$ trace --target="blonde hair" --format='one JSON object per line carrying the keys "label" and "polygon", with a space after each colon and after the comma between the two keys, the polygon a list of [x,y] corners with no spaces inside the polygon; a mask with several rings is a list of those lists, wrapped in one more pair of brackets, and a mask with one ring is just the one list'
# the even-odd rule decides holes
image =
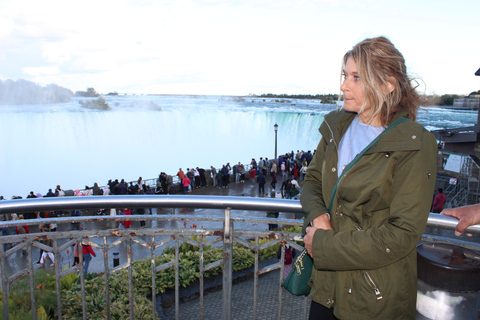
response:
{"label": "blonde hair", "polygon": [[[424,102],[423,98],[414,90],[418,86],[413,87],[411,83],[414,80],[408,77],[404,57],[395,47],[390,40],[383,36],[379,37],[366,39],[360,42],[344,55],[342,69],[344,69],[348,59],[351,58],[355,61],[360,78],[364,99],[359,113],[364,112],[367,105],[371,110],[368,121],[370,122],[375,118],[379,117],[382,126],[388,126],[391,122],[394,115],[401,110],[408,110],[408,115],[411,120],[415,120],[419,106]],[[393,85],[393,91],[388,90]]]}

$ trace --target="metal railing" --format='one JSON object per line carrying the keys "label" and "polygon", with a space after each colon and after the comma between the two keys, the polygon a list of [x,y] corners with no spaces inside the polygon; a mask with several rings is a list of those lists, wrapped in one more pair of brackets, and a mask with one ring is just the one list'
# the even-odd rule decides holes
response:
{"label": "metal railing", "polygon": [[[279,283],[283,278],[285,250],[284,245],[287,243],[297,250],[304,249],[295,242],[304,240],[302,234],[279,231],[257,230],[250,228],[234,228],[234,222],[246,226],[262,224],[278,224],[300,226],[304,223],[301,219],[281,219],[232,215],[232,210],[288,212],[298,214],[303,213],[299,202],[294,200],[262,198],[206,196],[135,196],[87,197],[66,197],[0,201],[0,214],[40,211],[103,208],[199,208],[224,210],[224,214],[207,216],[186,214],[110,216],[61,217],[36,220],[21,220],[0,222],[0,228],[26,225],[33,226],[43,223],[107,223],[129,220],[136,221],[207,221],[212,225],[203,228],[140,228],[120,229],[113,227],[102,229],[91,228],[75,231],[40,232],[36,233],[0,237],[0,259],[4,314],[4,319],[9,319],[8,293],[12,283],[27,275],[29,279],[32,310],[35,311],[34,278],[34,267],[32,261],[32,248],[38,248],[53,253],[56,258],[54,264],[58,319],[62,319],[62,307],[60,279],[77,271],[80,277],[82,313],[83,319],[88,319],[86,303],[85,277],[82,271],[83,263],[82,240],[103,251],[105,287],[106,318],[111,320],[110,275],[124,269],[128,269],[130,319],[134,319],[132,277],[133,244],[138,245],[150,253],[152,272],[152,318],[156,320],[156,273],[169,268],[175,268],[175,318],[179,320],[179,248],[181,242],[186,242],[199,248],[200,259],[199,296],[200,302],[199,317],[203,318],[204,272],[217,267],[223,267],[222,304],[222,319],[232,319],[232,280],[233,266],[232,259],[234,242],[250,249],[255,253],[254,276],[253,319],[257,317],[258,276],[276,270],[280,270]],[[282,244],[280,262],[259,268],[259,252],[278,244]],[[61,258],[74,243],[79,243],[79,252],[80,264],[62,271]],[[109,262],[108,253],[121,243],[126,244],[127,254],[127,263],[113,267]],[[431,213],[428,222],[429,227],[454,230],[456,225],[455,219]],[[8,274],[7,270],[8,258],[24,249],[27,253],[26,267]],[[204,248],[217,244],[223,243],[223,259],[204,265]],[[155,257],[161,254],[160,249],[172,241],[175,243],[175,260],[161,265],[155,265]],[[282,290],[279,284],[278,307],[278,319],[282,310]],[[480,225],[468,228],[467,232],[480,234]],[[38,241],[48,238],[53,240],[52,248]],[[4,244],[19,243],[8,250],[4,252]],[[304,298],[303,317],[306,318],[307,298]],[[273,239],[260,245],[260,238]],[[441,239],[437,236],[436,240],[451,242],[451,239]],[[190,236],[197,236],[199,241],[192,240]],[[32,319],[36,319],[36,313],[32,311]],[[98,238],[102,241],[92,241]]]}

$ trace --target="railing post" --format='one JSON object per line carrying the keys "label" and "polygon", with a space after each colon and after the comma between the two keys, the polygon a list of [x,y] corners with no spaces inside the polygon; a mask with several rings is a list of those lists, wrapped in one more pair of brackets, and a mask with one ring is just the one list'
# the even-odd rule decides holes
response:
{"label": "railing post", "polygon": [[132,320],[134,320],[134,305],[133,286],[133,282],[132,284],[133,278],[133,274],[132,270],[133,266],[132,251],[132,239],[131,236],[127,242],[127,251],[128,271],[129,291],[129,298],[130,318]]}
{"label": "railing post", "polygon": [[253,307],[254,311],[253,319],[256,320],[257,318],[257,309],[258,289],[258,270],[259,256],[258,258],[259,252],[259,238],[257,235],[255,238],[255,253],[254,251],[255,256],[254,275],[254,303]]}
{"label": "railing post", "polygon": [[[32,258],[32,245],[29,245],[27,249],[27,261],[29,276],[30,297],[31,299],[31,308],[32,310],[36,310],[34,282],[34,274]],[[36,314],[37,313],[32,311],[32,320],[36,320],[37,319]],[[6,269],[1,269],[4,270]]]}
{"label": "railing post", "polygon": [[107,238],[103,236],[103,246],[104,262],[104,266],[105,288],[106,309],[106,313],[107,311],[106,318],[108,320],[112,319],[111,318],[111,311],[110,290],[110,269],[108,265],[108,247]]}
{"label": "railing post", "polygon": [[[281,247],[281,252],[280,269],[280,273],[279,284],[281,284],[283,280],[283,275],[285,267],[285,248],[286,240],[282,241],[280,245]],[[277,319],[281,319],[282,303],[282,287],[283,286],[279,285],[279,293],[278,301],[279,299]]]}
{"label": "railing post", "polygon": [[[7,250],[4,250],[6,245],[0,244],[1,248],[0,249],[0,253],[1,257],[0,262],[2,273],[1,271],[2,293],[2,297],[4,308],[4,319],[8,320],[9,318],[8,298],[9,292],[7,277],[6,270],[6,266],[5,259],[6,261],[5,252]],[[2,232],[1,229],[0,232]]]}
{"label": "railing post", "polygon": [[232,256],[233,254],[233,224],[230,218],[230,208],[225,209],[224,233],[223,244],[223,288],[222,292],[223,296],[222,307],[222,319],[225,320],[232,319],[232,282],[233,260]]}
{"label": "railing post", "polygon": [[152,297],[153,313],[152,318],[155,320],[157,319],[156,314],[157,316],[156,307],[156,281],[155,260],[155,236],[151,236],[151,267],[152,275],[151,273],[152,281]]}
{"label": "railing post", "polygon": [[62,320],[62,316],[61,297],[60,276],[59,274],[61,269],[60,262],[61,253],[58,250],[58,244],[56,239],[54,240],[53,241],[53,249],[55,260],[54,264],[55,272],[56,293],[57,297],[57,304],[58,320]]}
{"label": "railing post", "polygon": [[180,302],[179,297],[179,265],[180,245],[179,236],[176,236],[175,239],[175,291],[175,319],[178,320],[180,319],[179,306]]}
{"label": "railing post", "polygon": [[82,244],[83,238],[81,238],[77,246],[78,246],[79,259],[80,267],[78,272],[80,273],[81,290],[82,302],[82,316],[83,320],[87,320],[86,296],[85,287],[85,275],[83,269],[84,271],[84,262],[85,264],[83,253],[83,248]]}
{"label": "railing post", "polygon": [[200,295],[199,299],[200,305],[200,312],[199,316],[200,320],[204,320],[204,247],[203,240],[205,239],[203,234],[198,237],[199,241],[199,290]]}

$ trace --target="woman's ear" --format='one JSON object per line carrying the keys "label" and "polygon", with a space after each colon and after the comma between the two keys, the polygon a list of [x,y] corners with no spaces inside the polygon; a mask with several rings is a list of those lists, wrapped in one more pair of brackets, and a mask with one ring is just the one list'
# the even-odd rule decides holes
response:
{"label": "woman's ear", "polygon": [[388,90],[390,93],[394,91],[395,87],[391,82],[387,82],[387,86]]}
{"label": "woman's ear", "polygon": [[395,84],[398,83],[396,78],[394,77],[389,77],[391,81],[386,80],[388,92],[391,93],[396,89]]}

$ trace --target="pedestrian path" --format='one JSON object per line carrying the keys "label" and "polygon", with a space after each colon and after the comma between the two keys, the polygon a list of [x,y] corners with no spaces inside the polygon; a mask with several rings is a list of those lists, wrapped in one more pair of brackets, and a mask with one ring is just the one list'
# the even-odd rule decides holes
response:
{"label": "pedestrian path", "polygon": [[[259,276],[258,280],[257,315],[257,319],[262,320],[278,319],[279,291],[279,269]],[[242,320],[253,319],[254,315],[253,304],[254,306],[254,279],[253,278],[234,284],[232,288],[232,319]],[[294,296],[282,288],[282,302],[281,319],[303,319],[305,302],[306,303],[307,315],[310,307],[310,298]],[[204,320],[217,320],[222,318],[222,290],[221,290],[204,295]],[[199,319],[200,306],[198,298],[192,300],[180,303],[179,308],[179,319]],[[175,305],[163,310],[164,316],[162,319],[175,319]]]}

